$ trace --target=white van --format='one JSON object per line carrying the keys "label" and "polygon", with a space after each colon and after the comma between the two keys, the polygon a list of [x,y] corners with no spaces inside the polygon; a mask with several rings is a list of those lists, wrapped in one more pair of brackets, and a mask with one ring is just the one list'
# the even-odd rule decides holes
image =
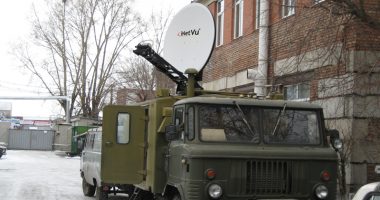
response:
{"label": "white van", "polygon": [[95,128],[89,130],[86,135],[85,145],[82,153],[80,165],[80,171],[82,179],[82,186],[83,192],[85,196],[94,196],[96,190],[97,192],[97,197],[101,198],[99,195],[99,191],[101,187],[100,173],[101,159],[101,148],[102,128]]}

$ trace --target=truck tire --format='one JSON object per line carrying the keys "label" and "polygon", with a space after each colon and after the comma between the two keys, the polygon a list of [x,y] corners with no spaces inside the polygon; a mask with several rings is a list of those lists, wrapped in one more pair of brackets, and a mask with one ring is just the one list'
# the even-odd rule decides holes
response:
{"label": "truck tire", "polygon": [[181,200],[181,198],[179,194],[174,194],[171,199],[172,200]]}
{"label": "truck tire", "polygon": [[0,158],[1,158],[3,154],[2,150],[0,150]]}
{"label": "truck tire", "polygon": [[82,179],[82,189],[85,196],[89,196],[90,197],[94,196],[95,192],[95,186],[91,185],[87,183],[84,177]]}
{"label": "truck tire", "polygon": [[179,193],[177,192],[176,192],[172,194],[167,194],[164,196],[158,196],[154,199],[157,200],[181,200],[181,197]]}
{"label": "truck tire", "polygon": [[103,187],[96,187],[96,200],[107,200],[108,198],[108,193],[103,191],[102,188]]}

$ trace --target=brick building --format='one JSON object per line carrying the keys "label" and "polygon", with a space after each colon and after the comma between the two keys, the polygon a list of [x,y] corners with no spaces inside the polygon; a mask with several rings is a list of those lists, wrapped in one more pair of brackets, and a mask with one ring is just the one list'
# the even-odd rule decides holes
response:
{"label": "brick building", "polygon": [[268,92],[266,85],[285,85],[285,97],[290,100],[309,101],[323,106],[328,127],[338,129],[344,138],[345,144],[345,150],[340,154],[346,159],[346,181],[351,192],[355,191],[362,184],[374,181],[380,181],[380,176],[375,169],[380,167],[380,28],[380,0],[365,0],[362,8],[358,1],[335,0],[198,0],[197,2],[207,5],[214,17],[216,28],[216,39],[214,51],[203,73],[203,85],[204,89],[250,92],[263,91],[265,96]]}
{"label": "brick building", "polygon": [[116,104],[119,105],[124,105],[132,103],[140,102],[151,99],[155,97],[154,91],[152,91],[137,89],[121,88],[117,90],[116,95]]}

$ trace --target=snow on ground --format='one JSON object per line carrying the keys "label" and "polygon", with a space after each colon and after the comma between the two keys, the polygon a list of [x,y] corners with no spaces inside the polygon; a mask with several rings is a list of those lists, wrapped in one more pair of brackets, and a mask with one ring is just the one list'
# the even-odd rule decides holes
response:
{"label": "snow on ground", "polygon": [[80,157],[71,157],[59,156],[50,151],[30,151],[8,150],[6,155],[3,156],[0,160],[0,199],[3,200],[60,200],[90,200],[95,198],[86,197],[82,194],[80,171]]}

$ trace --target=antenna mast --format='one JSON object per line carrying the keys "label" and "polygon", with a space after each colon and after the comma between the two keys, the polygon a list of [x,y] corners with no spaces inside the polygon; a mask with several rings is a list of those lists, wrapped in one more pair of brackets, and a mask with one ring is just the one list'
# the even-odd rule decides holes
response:
{"label": "antenna mast", "polygon": [[[153,50],[150,45],[146,44],[141,44],[141,43],[137,45],[135,50],[132,51],[136,54],[143,57],[152,64],[156,67],[156,69],[163,73],[169,78],[177,84],[177,94],[185,94],[186,92],[186,83],[188,82],[188,78],[180,71],[173,66]],[[198,89],[203,89],[199,84],[198,82],[195,82],[195,88]]]}

